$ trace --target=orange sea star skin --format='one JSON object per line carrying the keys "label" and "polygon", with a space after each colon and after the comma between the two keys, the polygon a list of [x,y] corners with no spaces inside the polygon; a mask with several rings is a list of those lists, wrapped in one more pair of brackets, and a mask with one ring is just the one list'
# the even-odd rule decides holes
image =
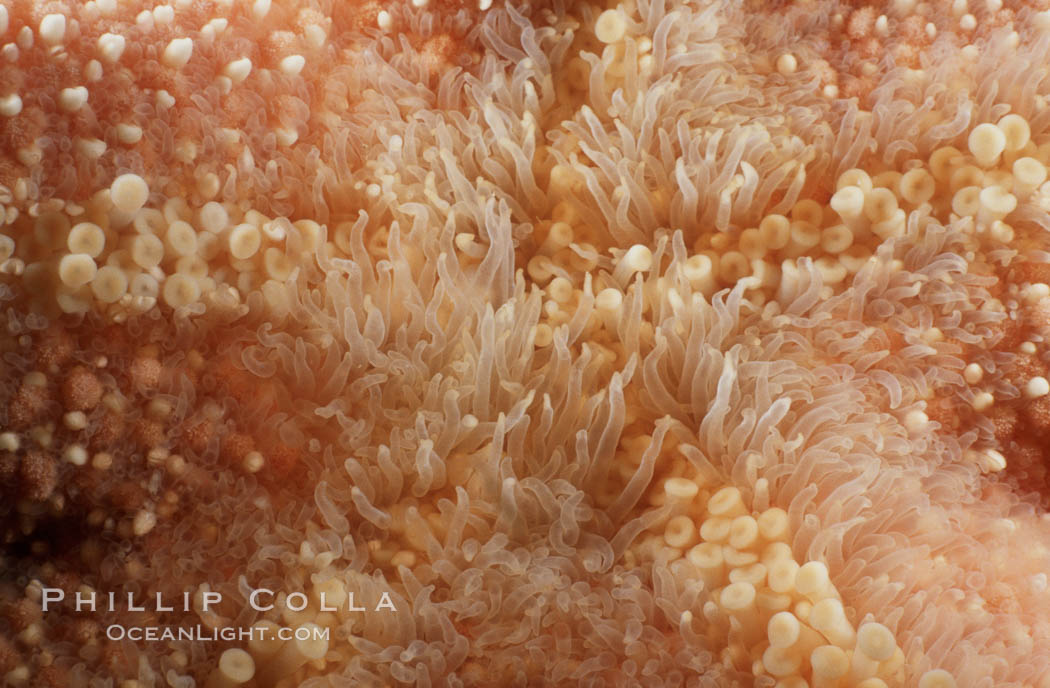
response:
{"label": "orange sea star skin", "polygon": [[[316,2],[175,0],[170,4],[14,0],[0,6],[0,540],[0,677],[13,686],[135,686],[523,685],[900,686],[1050,686],[1050,449],[1050,241],[1048,7],[1006,1],[699,3]],[[254,628],[325,630],[327,639],[115,639],[112,627]],[[250,589],[273,590],[273,608],[252,607]],[[77,610],[73,598],[99,593],[97,611]]]}

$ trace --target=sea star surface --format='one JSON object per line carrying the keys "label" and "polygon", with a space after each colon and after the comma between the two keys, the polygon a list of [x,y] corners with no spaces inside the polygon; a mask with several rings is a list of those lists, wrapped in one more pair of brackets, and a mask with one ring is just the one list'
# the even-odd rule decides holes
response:
{"label": "sea star surface", "polygon": [[167,0],[1,0],[0,26],[0,678],[26,688],[321,688],[327,686],[688,686],[782,688],[1050,688],[1050,2],[1005,0],[628,0],[590,3],[561,0]]}

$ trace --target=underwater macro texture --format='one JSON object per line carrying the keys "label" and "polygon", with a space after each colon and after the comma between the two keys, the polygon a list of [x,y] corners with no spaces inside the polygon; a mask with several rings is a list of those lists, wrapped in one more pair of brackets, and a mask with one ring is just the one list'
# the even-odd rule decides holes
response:
{"label": "underwater macro texture", "polygon": [[[0,0],[0,682],[26,688],[212,688],[658,686],[789,688],[1050,688],[1050,0],[628,0],[590,3],[567,0],[169,0]],[[129,629],[197,633],[194,637],[131,637]],[[280,628],[308,629],[311,637],[276,638]]]}

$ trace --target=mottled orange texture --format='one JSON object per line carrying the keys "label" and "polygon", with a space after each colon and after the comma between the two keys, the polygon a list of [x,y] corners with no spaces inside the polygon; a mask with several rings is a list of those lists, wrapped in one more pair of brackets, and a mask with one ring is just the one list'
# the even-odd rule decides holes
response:
{"label": "mottled orange texture", "polygon": [[301,459],[301,451],[278,441],[268,448],[265,456],[268,467],[266,473],[266,477],[276,480],[294,476],[301,477],[296,473],[296,469]]}
{"label": "mottled orange texture", "polygon": [[13,492],[18,483],[17,477],[21,461],[19,456],[15,452],[0,452],[0,488],[7,492]]}
{"label": "mottled orange texture", "polygon": [[116,508],[124,512],[132,512],[142,507],[148,496],[146,490],[140,485],[131,481],[124,481],[114,486],[108,493],[108,501]]}
{"label": "mottled orange texture", "polygon": [[70,678],[69,671],[64,668],[52,665],[43,668],[36,674],[34,678],[40,688],[67,688],[70,684]]}
{"label": "mottled orange texture", "polygon": [[70,623],[66,630],[71,641],[83,645],[98,640],[101,634],[101,630],[98,623],[90,619],[84,618],[79,618]]}
{"label": "mottled orange texture", "polygon": [[[1045,364],[1035,356],[1030,354],[1020,353],[1005,370],[1003,376],[1005,380],[1019,389],[1023,388],[1030,378],[1039,375],[1046,370]],[[1026,339],[1022,337],[1018,337],[1018,344]]]}
{"label": "mottled orange texture", "polygon": [[87,411],[95,408],[101,400],[104,390],[102,384],[91,370],[84,366],[76,366],[67,373],[62,384],[62,397],[66,409],[73,411]]}
{"label": "mottled orange texture", "polygon": [[924,411],[931,421],[937,422],[944,430],[956,432],[968,422],[973,422],[969,417],[971,410],[967,405],[961,403],[954,395],[936,395],[928,400]]}
{"label": "mottled orange texture", "polygon": [[111,675],[124,676],[129,674],[134,669],[134,658],[121,643],[116,642],[109,640],[105,640],[102,645],[101,650],[101,654],[99,660],[101,664]]}
{"label": "mottled orange texture", "polygon": [[1013,408],[1001,406],[997,406],[992,409],[986,414],[993,424],[995,429],[994,432],[996,440],[1004,443],[1010,440],[1018,426],[1019,419],[1017,411]]}
{"label": "mottled orange texture", "polygon": [[[1039,629],[1006,647],[1017,618],[981,616],[980,608],[1042,615],[1045,596],[1024,576],[1041,569],[1050,402],[1007,393],[1044,374],[1050,306],[1025,297],[1026,284],[1050,277],[1031,257],[1050,247],[1032,214],[1042,190],[1019,189],[1010,162],[1023,153],[1046,165],[1045,76],[1031,68],[1030,89],[1010,69],[1050,62],[1031,12],[970,1],[980,28],[963,32],[954,3],[862,2],[519,4],[455,2],[182,2],[167,6],[17,1],[6,40],[54,10],[69,20],[59,48],[37,43],[0,71],[0,97],[19,90],[24,110],[0,121],[0,183],[16,185],[0,239],[6,381],[0,399],[0,488],[18,509],[0,509],[2,600],[24,604],[35,592],[2,581],[33,578],[45,585],[174,594],[212,585],[238,601],[243,582],[390,588],[404,605],[401,617],[354,619],[352,648],[340,634],[324,658],[269,684],[482,685],[771,684],[776,663],[767,605],[841,597],[843,628],[819,630],[800,604],[796,621],[890,685],[921,685],[929,668],[955,671],[956,685],[1037,685],[1050,636]],[[113,621],[197,625],[201,616],[114,613],[77,625],[71,612],[51,616],[34,647],[0,627],[0,668],[26,687],[125,681],[209,684],[225,645],[108,643],[102,629]],[[997,117],[1018,114],[1035,139],[978,166],[967,138],[977,125],[1007,137]],[[1014,197],[1021,211],[989,227],[990,204],[953,207],[955,174]],[[888,626],[894,665],[865,666],[851,634],[873,619]],[[813,590],[785,575],[788,602],[771,594],[772,571],[751,567],[768,550],[815,575]],[[126,38],[124,55],[87,81],[104,32]],[[76,113],[58,107],[60,89],[84,84],[90,97]],[[711,572],[689,545],[702,536],[723,559]],[[192,39],[188,61],[161,58],[172,39]],[[1015,21],[1019,58],[1002,52],[1012,39],[988,32]],[[219,609],[230,624],[255,621],[231,602]],[[798,673],[820,684],[812,656],[799,656]],[[765,515],[772,534],[749,535]],[[83,221],[78,241],[63,233]]]}
{"label": "mottled orange texture", "polygon": [[26,498],[36,501],[42,501],[48,498],[54,490],[58,482],[58,466],[56,460],[47,452],[37,449],[29,449],[22,458],[19,474],[22,486],[22,493]]}
{"label": "mottled orange texture", "polygon": [[239,466],[246,454],[254,449],[254,442],[251,436],[243,433],[232,432],[225,435],[222,440],[220,452],[223,459],[233,466]]}
{"label": "mottled orange texture", "polygon": [[875,9],[870,6],[864,6],[850,13],[846,25],[845,32],[848,37],[853,40],[860,40],[869,37],[872,31],[876,17]]}
{"label": "mottled orange texture", "polygon": [[18,388],[14,396],[8,404],[7,409],[7,422],[13,429],[25,429],[41,418],[51,400],[47,387],[23,382]]}
{"label": "mottled orange texture", "polygon": [[129,375],[132,382],[135,387],[142,390],[150,390],[156,388],[161,382],[164,368],[151,352],[134,357],[129,367]]}
{"label": "mottled orange texture", "polygon": [[21,599],[19,600],[6,603],[0,613],[12,627],[15,631],[23,631],[31,624],[41,619],[42,615],[39,605],[28,599]]}
{"label": "mottled orange texture", "polygon": [[[1016,444],[1011,453],[1011,462],[1007,468],[1007,476],[1015,480],[1022,489],[1032,490],[1044,495],[1050,494],[1050,454],[1046,450],[1045,442],[1040,440],[1027,439]],[[1050,507],[1050,497],[1044,497],[1044,507]]]}
{"label": "mottled orange texture", "polygon": [[38,364],[42,370],[55,371],[68,362],[74,349],[74,342],[68,331],[62,328],[52,325],[37,338],[34,348]]}
{"label": "mottled orange texture", "polygon": [[166,430],[163,424],[156,420],[145,418],[141,418],[133,422],[131,431],[131,435],[133,439],[142,450],[146,450],[160,446],[164,443],[166,435]]}
{"label": "mottled orange texture", "polygon": [[20,653],[13,643],[4,636],[0,636],[0,671],[6,673],[14,669],[20,662]]}
{"label": "mottled orange texture", "polygon": [[90,439],[90,445],[92,449],[99,450],[105,449],[121,440],[126,426],[124,415],[120,412],[106,410],[98,418],[94,433]]}
{"label": "mottled orange texture", "polygon": [[[1029,401],[1024,407],[1024,414],[1031,430],[1036,434],[1045,439],[1050,439],[1050,397],[1043,397]],[[1041,372],[1046,372],[1044,368]]]}

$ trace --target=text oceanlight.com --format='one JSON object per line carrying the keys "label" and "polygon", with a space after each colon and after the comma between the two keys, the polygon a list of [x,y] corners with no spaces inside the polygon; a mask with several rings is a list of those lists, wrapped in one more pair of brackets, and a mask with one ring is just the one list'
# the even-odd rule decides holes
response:
{"label": "text oceanlight.com", "polygon": [[199,625],[187,627],[153,626],[127,626],[113,623],[106,628],[106,635],[109,640],[116,641],[127,639],[135,642],[146,641],[263,641],[277,639],[284,641],[294,639],[301,641],[329,640],[330,629],[314,626],[268,628],[264,627],[233,627],[213,628]]}

